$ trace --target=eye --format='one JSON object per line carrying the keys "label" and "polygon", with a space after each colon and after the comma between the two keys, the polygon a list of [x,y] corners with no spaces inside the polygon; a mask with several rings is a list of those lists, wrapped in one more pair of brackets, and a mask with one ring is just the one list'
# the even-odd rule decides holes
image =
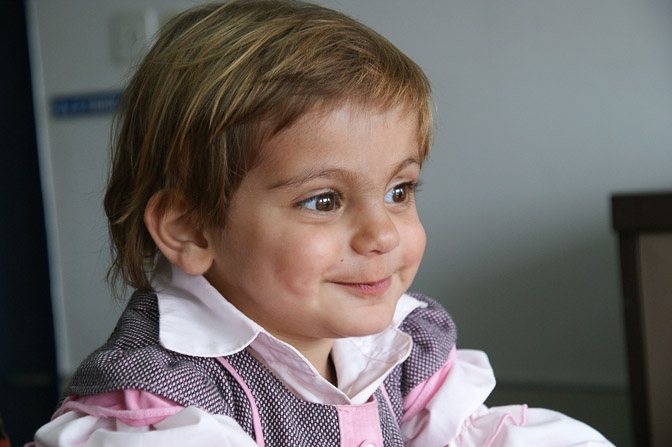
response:
{"label": "eye", "polygon": [[403,203],[409,200],[409,196],[412,194],[415,184],[411,182],[396,185],[388,191],[384,197],[384,201],[388,203]]}
{"label": "eye", "polygon": [[333,192],[328,192],[307,199],[300,202],[300,203],[297,205],[314,211],[323,212],[329,212],[334,210],[340,207],[340,201],[337,193]]}

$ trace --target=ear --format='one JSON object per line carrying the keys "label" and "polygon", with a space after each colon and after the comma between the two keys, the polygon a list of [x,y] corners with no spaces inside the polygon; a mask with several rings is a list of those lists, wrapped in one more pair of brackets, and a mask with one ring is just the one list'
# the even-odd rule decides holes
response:
{"label": "ear", "polygon": [[144,215],[144,222],[150,234],[161,253],[171,262],[179,267],[188,274],[201,275],[209,269],[214,259],[214,251],[212,246],[206,238],[203,230],[196,228],[189,215],[189,205],[183,197],[167,198],[167,191],[159,191],[152,196],[146,207]]}

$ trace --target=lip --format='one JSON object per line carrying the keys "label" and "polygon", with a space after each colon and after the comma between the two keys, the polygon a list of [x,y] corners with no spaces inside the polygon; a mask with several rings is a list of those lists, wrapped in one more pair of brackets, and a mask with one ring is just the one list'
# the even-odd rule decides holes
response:
{"label": "lip", "polygon": [[391,284],[391,277],[388,277],[379,281],[358,283],[354,282],[336,282],[334,283],[341,286],[355,291],[358,293],[363,295],[376,296],[384,294],[388,289]]}

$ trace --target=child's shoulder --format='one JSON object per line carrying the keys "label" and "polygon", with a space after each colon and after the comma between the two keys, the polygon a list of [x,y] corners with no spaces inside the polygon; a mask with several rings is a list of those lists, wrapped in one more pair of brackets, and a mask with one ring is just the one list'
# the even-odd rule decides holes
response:
{"label": "child's shoulder", "polygon": [[452,319],[440,303],[420,293],[407,293],[405,299],[411,298],[418,301],[417,306],[400,322],[398,329],[410,335],[413,341],[411,353],[401,366],[396,377],[391,377],[392,380],[397,379],[403,396],[433,375],[447,364],[450,353],[455,347],[457,336],[456,328]]}
{"label": "child's shoulder", "polygon": [[[193,401],[211,402],[216,408],[208,409],[222,411],[219,397],[223,384],[216,380],[220,369],[215,359],[190,356],[169,350],[162,346],[159,339],[159,313],[157,297],[153,293],[136,292],[130,299],[113,332],[105,344],[88,356],[77,369],[66,390],[64,395],[84,395],[101,394],[126,389],[136,389],[150,392],[172,400],[181,405],[186,405]],[[200,386],[183,386],[188,383]]]}
{"label": "child's shoulder", "polygon": [[399,329],[407,333],[413,337],[414,343],[422,345],[427,344],[437,340],[441,341],[451,349],[455,343],[457,336],[456,326],[448,313],[440,303],[424,294],[410,292],[405,295],[415,300],[420,303],[400,322]]}

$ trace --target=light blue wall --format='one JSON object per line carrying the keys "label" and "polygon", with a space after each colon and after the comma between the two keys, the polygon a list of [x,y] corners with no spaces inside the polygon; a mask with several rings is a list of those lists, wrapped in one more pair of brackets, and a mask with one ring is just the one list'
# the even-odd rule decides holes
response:
{"label": "light blue wall", "polygon": [[[487,350],[501,381],[624,386],[625,362],[616,244],[610,225],[608,198],[615,191],[672,189],[672,3],[666,1],[586,0],[444,1],[336,0],[321,2],[350,13],[386,36],[424,67],[434,86],[438,112],[435,144],[418,201],[430,244],[413,288],[440,299],[457,320],[460,346]],[[43,108],[38,111],[44,179],[51,219],[52,267],[57,269],[55,286],[62,372],[68,374],[85,355],[105,339],[119,311],[112,305],[102,280],[106,262],[106,233],[100,205],[107,152],[109,118],[55,120]],[[190,2],[150,1],[32,0],[33,55],[42,65],[37,67],[38,107],[57,94],[119,87],[129,68],[111,63],[107,30],[111,15],[147,6],[164,13]]]}

